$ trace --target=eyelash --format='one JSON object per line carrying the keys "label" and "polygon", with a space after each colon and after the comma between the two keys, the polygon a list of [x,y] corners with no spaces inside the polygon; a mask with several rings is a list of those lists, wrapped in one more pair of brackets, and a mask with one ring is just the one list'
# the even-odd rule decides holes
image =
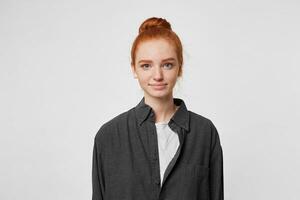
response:
{"label": "eyelash", "polygon": [[[166,63],[163,65],[170,64],[172,66],[168,69],[170,69],[173,67],[173,63]],[[143,69],[145,65],[150,65],[148,64],[145,64],[141,65],[141,66]]]}

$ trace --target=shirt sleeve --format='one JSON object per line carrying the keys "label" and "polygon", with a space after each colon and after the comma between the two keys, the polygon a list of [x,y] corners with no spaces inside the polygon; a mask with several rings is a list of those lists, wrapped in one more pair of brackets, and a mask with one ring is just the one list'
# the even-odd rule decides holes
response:
{"label": "shirt sleeve", "polygon": [[210,189],[210,199],[213,200],[224,200],[224,194],[223,173],[223,153],[218,132],[216,128],[212,122],[211,123],[211,129],[212,133],[211,138],[211,144],[210,165],[210,171],[209,175]]}
{"label": "shirt sleeve", "polygon": [[94,143],[93,151],[92,168],[92,200],[103,200],[104,193],[105,187],[104,180],[104,176],[102,166],[101,154],[99,145],[96,141],[96,137],[95,136]]}

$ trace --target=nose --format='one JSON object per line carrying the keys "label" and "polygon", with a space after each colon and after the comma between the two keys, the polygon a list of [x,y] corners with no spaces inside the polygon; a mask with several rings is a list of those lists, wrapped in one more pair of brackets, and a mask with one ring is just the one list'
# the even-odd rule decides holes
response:
{"label": "nose", "polygon": [[159,81],[163,79],[163,74],[162,70],[160,66],[156,66],[158,67],[154,67],[153,78],[154,80]]}

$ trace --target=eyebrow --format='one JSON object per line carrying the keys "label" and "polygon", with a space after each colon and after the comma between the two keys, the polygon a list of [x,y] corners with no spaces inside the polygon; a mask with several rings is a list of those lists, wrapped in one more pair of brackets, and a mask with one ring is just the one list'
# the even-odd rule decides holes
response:
{"label": "eyebrow", "polygon": [[[163,59],[162,62],[168,61],[172,61],[170,60],[175,61],[175,58],[171,57],[169,58]],[[153,62],[150,60],[141,60],[137,63],[146,62]]]}

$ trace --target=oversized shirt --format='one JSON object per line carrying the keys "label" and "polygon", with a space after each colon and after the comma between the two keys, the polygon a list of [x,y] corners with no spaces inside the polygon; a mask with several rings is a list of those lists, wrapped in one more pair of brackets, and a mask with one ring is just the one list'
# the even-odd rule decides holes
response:
{"label": "oversized shirt", "polygon": [[95,200],[224,200],[223,183],[223,153],[218,132],[211,120],[193,112],[187,109],[184,101],[179,98],[173,98],[174,104],[180,106],[174,114],[168,123],[169,127],[178,134],[180,143],[179,147],[166,169],[163,180],[161,181],[160,173],[157,132],[155,125],[155,115],[153,110],[149,105],[145,104],[144,96],[136,106],[120,114],[106,122],[101,126],[94,138],[92,178],[92,199]]}

